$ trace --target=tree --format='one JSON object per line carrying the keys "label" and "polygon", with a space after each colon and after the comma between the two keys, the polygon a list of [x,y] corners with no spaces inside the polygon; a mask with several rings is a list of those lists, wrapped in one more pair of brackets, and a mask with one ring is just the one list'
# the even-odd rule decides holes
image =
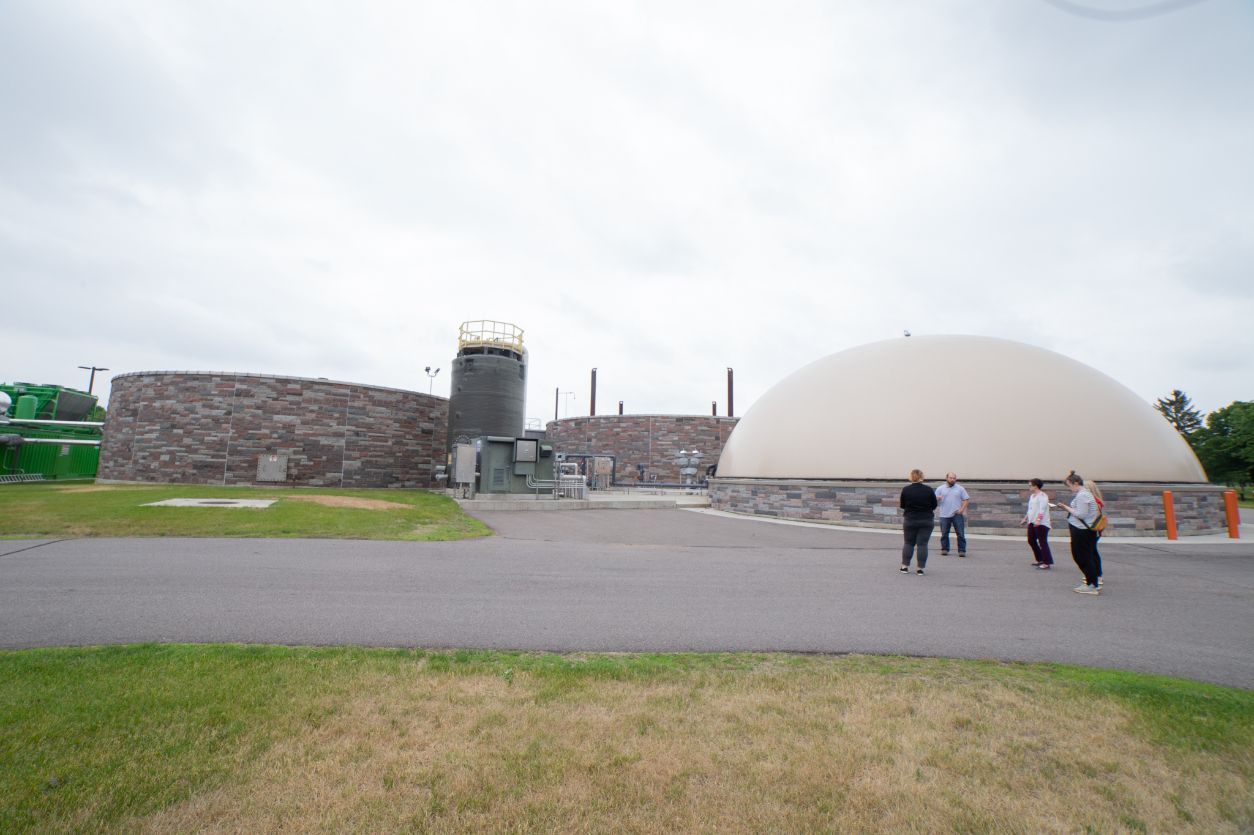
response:
{"label": "tree", "polygon": [[1243,499],[1246,486],[1254,481],[1254,401],[1236,401],[1207,415],[1205,427],[1196,431],[1192,436],[1195,450],[1211,481],[1237,486]]}
{"label": "tree", "polygon": [[1159,398],[1156,402],[1155,407],[1164,417],[1171,424],[1187,439],[1203,425],[1201,416],[1198,410],[1192,405],[1191,400],[1182,390],[1174,389],[1167,397]]}

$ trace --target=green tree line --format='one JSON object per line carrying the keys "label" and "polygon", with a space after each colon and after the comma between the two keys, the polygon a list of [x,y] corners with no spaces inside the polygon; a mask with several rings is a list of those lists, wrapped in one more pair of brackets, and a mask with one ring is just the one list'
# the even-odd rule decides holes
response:
{"label": "green tree line", "polygon": [[1187,394],[1176,388],[1168,396],[1157,399],[1155,407],[1176,429],[1192,447],[1213,483],[1221,483],[1237,487],[1244,500],[1247,487],[1254,482],[1254,401],[1237,401],[1203,416],[1193,405]]}

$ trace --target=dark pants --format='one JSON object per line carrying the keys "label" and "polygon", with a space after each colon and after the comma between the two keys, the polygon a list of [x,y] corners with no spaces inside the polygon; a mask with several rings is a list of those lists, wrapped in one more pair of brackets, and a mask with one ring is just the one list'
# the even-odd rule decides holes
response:
{"label": "dark pants", "polygon": [[941,517],[941,549],[946,552],[950,550],[950,530],[951,524],[957,535],[957,545],[959,553],[965,553],[967,549],[967,541],[965,535],[965,515],[956,514],[951,517]]}
{"label": "dark pants", "polygon": [[1073,559],[1084,575],[1086,583],[1091,586],[1097,586],[1100,573],[1100,565],[1096,547],[1097,533],[1091,530],[1070,526],[1070,545]]}
{"label": "dark pants", "polygon": [[904,541],[902,553],[902,565],[908,567],[917,548],[917,564],[920,569],[925,567],[928,555],[928,542],[934,528],[934,521],[929,518],[924,520],[916,520],[906,519],[903,523],[903,533]]}
{"label": "dark pants", "polygon": [[1027,528],[1027,536],[1028,542],[1037,563],[1052,565],[1053,559],[1048,542],[1049,526],[1029,524]]}

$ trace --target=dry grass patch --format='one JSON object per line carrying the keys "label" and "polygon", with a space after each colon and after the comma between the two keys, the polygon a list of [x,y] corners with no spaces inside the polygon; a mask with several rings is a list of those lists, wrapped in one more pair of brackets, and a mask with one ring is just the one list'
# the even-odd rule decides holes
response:
{"label": "dry grass patch", "polygon": [[500,664],[473,672],[432,671],[417,663],[398,673],[372,672],[353,685],[353,696],[270,749],[243,786],[223,786],[121,827],[145,832],[227,831],[745,831],[1040,832],[1113,831],[1237,832],[1254,824],[1250,754],[1219,768],[1210,754],[1160,745],[1135,732],[1135,719],[1119,700],[1080,693],[1043,675],[983,675],[943,662],[868,663],[857,659],[765,659],[747,669],[699,669],[673,675],[609,678],[554,675]]}

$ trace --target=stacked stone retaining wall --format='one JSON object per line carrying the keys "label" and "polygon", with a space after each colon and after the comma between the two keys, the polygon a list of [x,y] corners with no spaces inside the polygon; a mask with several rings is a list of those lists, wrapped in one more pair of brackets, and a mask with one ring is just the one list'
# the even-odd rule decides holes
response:
{"label": "stacked stone retaining wall", "polygon": [[288,456],[285,484],[330,487],[431,487],[434,464],[444,458],[448,405],[447,399],[410,391],[316,379],[252,374],[183,372],[141,372],[114,377],[101,451],[99,479],[112,481],[215,484],[255,484],[261,456]]}
{"label": "stacked stone retaining wall", "polygon": [[[736,513],[846,525],[895,528],[901,526],[900,492],[905,482],[781,480],[716,478],[709,484],[712,507]],[[1175,484],[1112,483],[1101,484],[1109,520],[1106,536],[1150,536],[1167,534],[1162,491],[1171,489],[1178,532],[1183,536],[1226,532],[1222,488],[1211,485]],[[1025,483],[963,482],[971,498],[968,527],[971,532],[1007,534],[1017,531],[1025,510],[1028,492]],[[1071,494],[1062,484],[1045,487],[1052,499],[1059,496],[1064,503]],[[1052,521],[1055,528],[1066,524],[1063,512],[1055,511]]]}
{"label": "stacked stone retaining wall", "polygon": [[675,459],[681,451],[699,450],[703,457],[698,479],[703,478],[705,468],[717,463],[726,442],[739,418],[707,415],[607,415],[563,419],[550,422],[546,428],[546,437],[553,443],[555,452],[566,453],[614,455],[616,459],[616,476],[619,483],[638,484],[638,465],[644,465],[646,481],[656,475],[655,481],[666,483],[681,483],[683,479]]}

